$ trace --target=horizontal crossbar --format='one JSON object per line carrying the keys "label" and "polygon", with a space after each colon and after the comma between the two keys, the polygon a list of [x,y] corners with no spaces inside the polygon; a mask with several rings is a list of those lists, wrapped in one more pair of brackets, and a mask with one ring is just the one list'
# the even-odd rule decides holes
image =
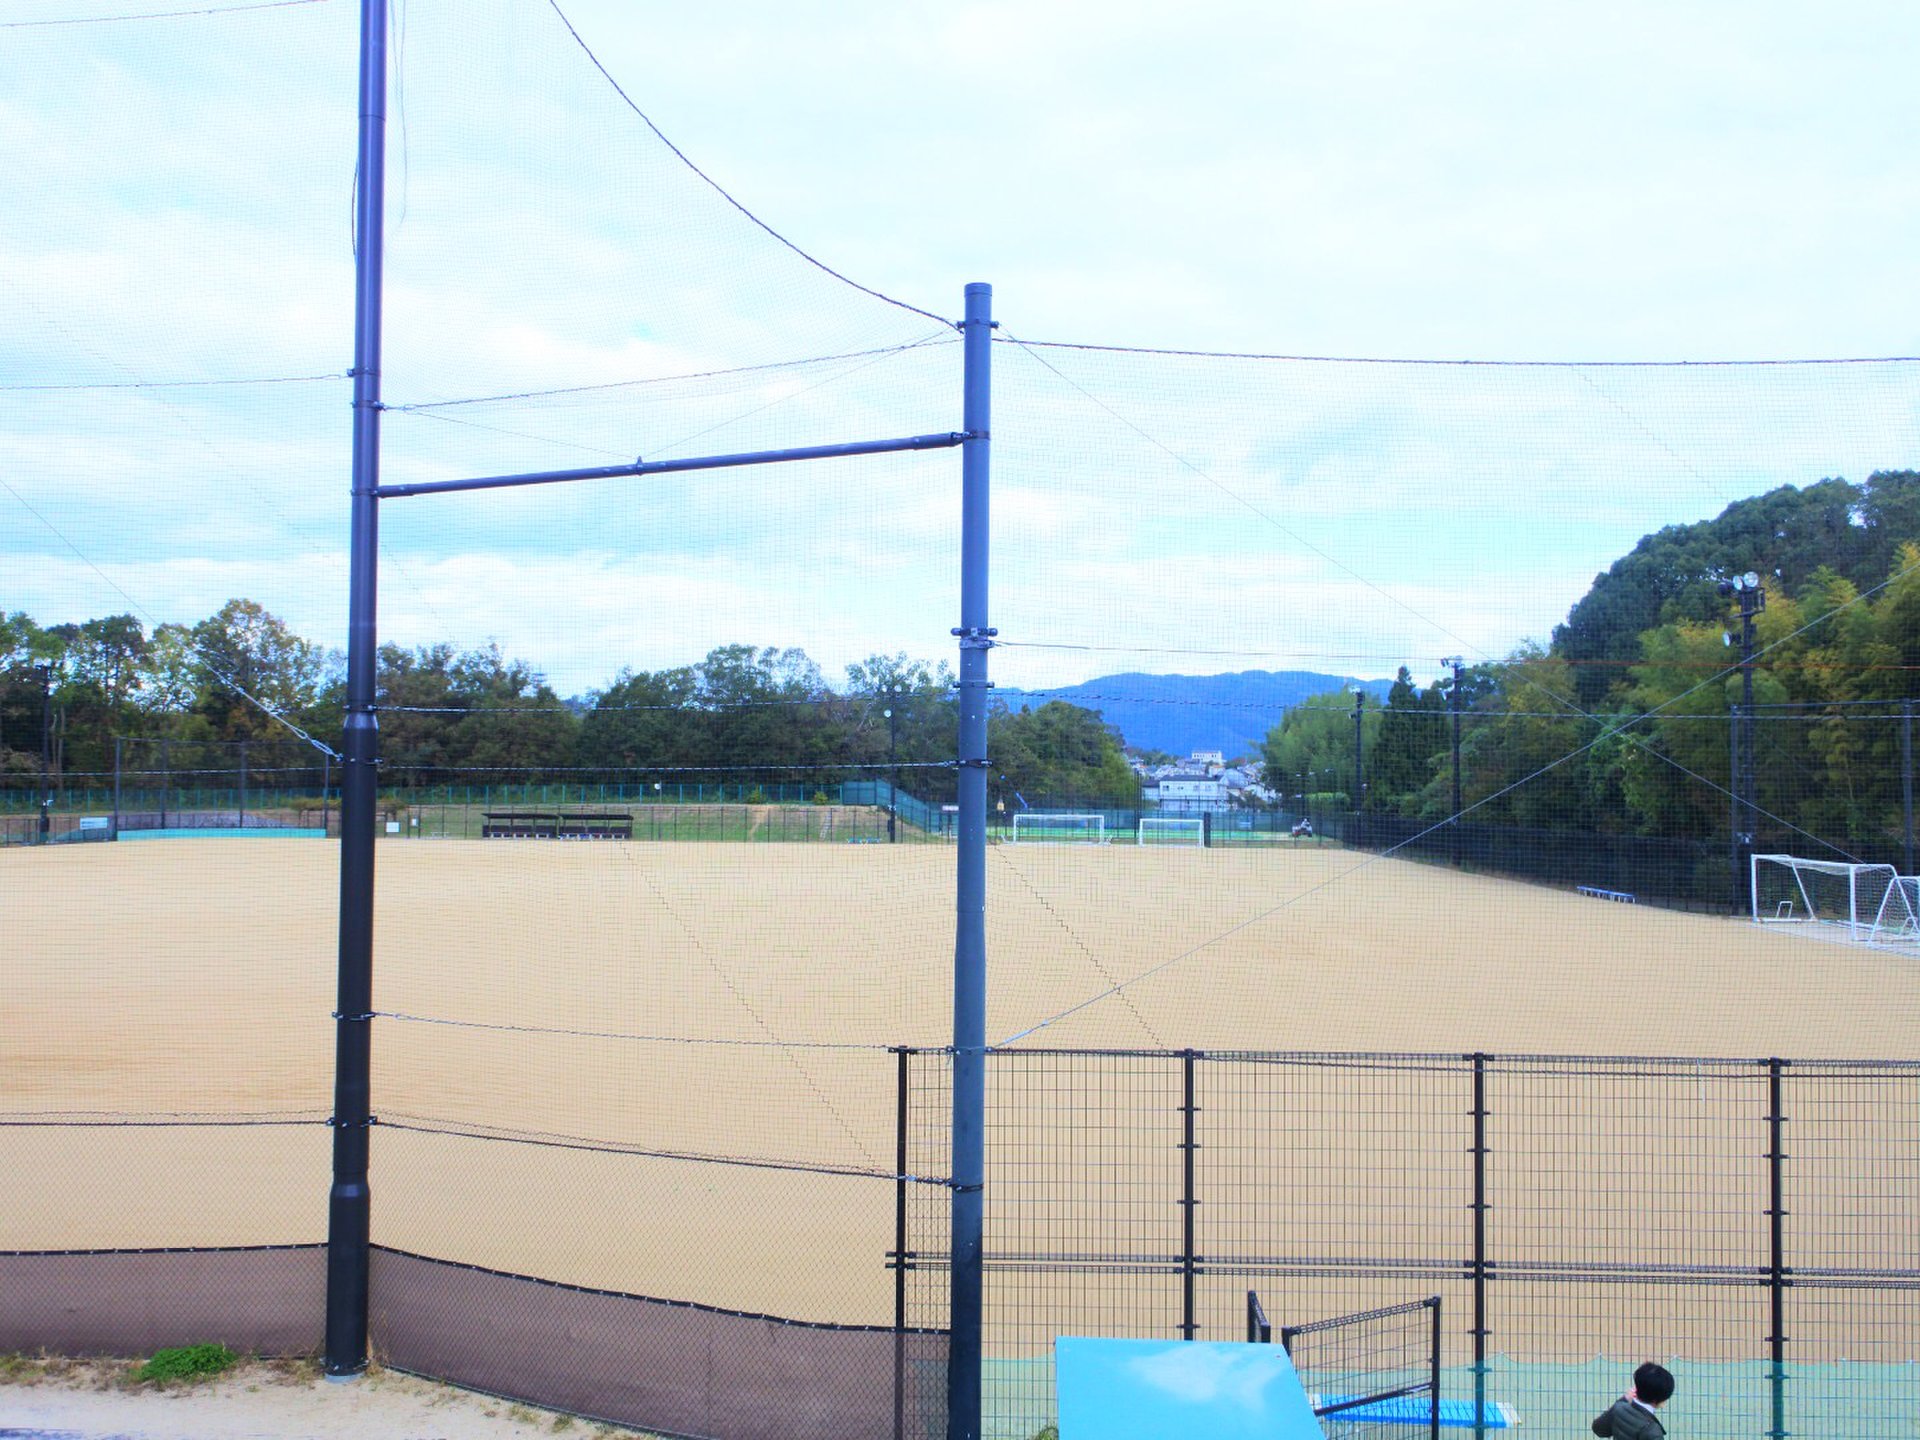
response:
{"label": "horizontal crossbar", "polygon": [[663,473],[730,468],[809,460],[955,447],[973,437],[965,432],[945,432],[891,439],[648,462],[641,459],[622,465],[394,485],[381,485],[372,492],[380,499],[397,498],[426,494],[515,487]]}

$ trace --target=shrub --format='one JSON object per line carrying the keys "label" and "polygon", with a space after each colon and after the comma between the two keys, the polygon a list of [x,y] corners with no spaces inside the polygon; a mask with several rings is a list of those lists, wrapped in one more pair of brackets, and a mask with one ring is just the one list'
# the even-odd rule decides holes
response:
{"label": "shrub", "polygon": [[165,1383],[209,1378],[222,1373],[237,1363],[239,1357],[224,1344],[208,1343],[160,1349],[133,1373],[135,1382]]}

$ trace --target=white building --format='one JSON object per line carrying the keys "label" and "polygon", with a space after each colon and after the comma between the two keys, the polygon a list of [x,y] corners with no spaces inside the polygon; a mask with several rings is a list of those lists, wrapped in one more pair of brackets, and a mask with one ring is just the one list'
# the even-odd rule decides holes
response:
{"label": "white building", "polygon": [[1162,776],[1157,787],[1159,806],[1164,811],[1182,811],[1190,813],[1223,810],[1229,805],[1226,789],[1218,777],[1191,771],[1182,771]]}

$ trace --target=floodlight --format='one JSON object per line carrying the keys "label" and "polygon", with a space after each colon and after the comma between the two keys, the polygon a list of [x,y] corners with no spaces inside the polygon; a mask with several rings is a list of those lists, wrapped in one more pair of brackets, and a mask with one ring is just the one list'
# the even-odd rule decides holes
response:
{"label": "floodlight", "polygon": [[1742,579],[1746,588],[1758,590],[1760,583],[1760,578],[1756,572],[1749,571],[1745,573]]}

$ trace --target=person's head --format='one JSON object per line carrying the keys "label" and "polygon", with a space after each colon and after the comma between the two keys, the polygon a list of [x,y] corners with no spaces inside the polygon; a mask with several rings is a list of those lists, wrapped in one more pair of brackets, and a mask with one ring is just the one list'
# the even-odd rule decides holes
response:
{"label": "person's head", "polygon": [[1663,1405],[1675,1391],[1675,1380],[1671,1372],[1657,1363],[1647,1361],[1635,1370],[1633,1377],[1635,1397],[1651,1406]]}

